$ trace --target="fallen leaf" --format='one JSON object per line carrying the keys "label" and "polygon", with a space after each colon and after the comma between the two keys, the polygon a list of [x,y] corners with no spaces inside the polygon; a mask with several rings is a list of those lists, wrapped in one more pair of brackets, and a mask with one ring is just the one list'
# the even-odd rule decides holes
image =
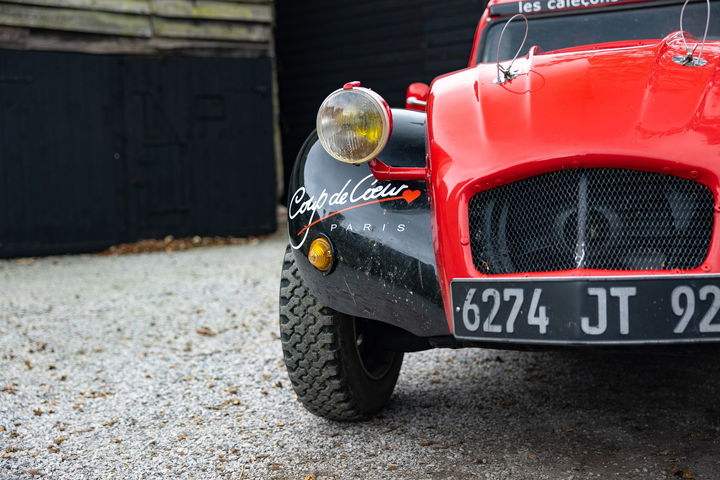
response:
{"label": "fallen leaf", "polygon": [[695,475],[692,471],[683,469],[677,469],[673,472],[675,476],[683,479],[696,479]]}
{"label": "fallen leaf", "polygon": [[208,327],[201,327],[201,328],[197,330],[197,333],[201,335],[212,337],[216,336],[217,334]]}

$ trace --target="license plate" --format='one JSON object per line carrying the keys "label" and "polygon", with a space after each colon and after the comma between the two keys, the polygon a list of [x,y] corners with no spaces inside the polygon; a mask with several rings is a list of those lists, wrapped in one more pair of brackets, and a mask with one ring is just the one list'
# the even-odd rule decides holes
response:
{"label": "license plate", "polygon": [[562,344],[630,344],[720,342],[720,276],[644,276],[573,278],[458,279],[451,282],[453,309],[454,336],[459,339],[500,342]]}

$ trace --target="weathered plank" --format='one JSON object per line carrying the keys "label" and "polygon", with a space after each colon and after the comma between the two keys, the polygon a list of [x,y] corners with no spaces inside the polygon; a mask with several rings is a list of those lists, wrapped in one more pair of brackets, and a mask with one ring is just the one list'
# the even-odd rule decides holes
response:
{"label": "weathered plank", "polygon": [[167,19],[158,17],[152,17],[152,27],[155,35],[162,37],[176,38],[226,40],[235,41],[258,42],[269,42],[272,34],[270,26],[261,24],[243,24],[227,22],[196,22],[184,20]]}
{"label": "weathered plank", "polygon": [[257,43],[179,38],[175,39],[154,37],[149,39],[141,38],[102,36],[71,32],[33,30],[32,34],[29,28],[0,26],[0,49],[52,51],[59,51],[100,54],[159,55],[171,53],[188,56],[209,57],[253,58],[269,56],[271,53],[269,43]]}
{"label": "weathered plank", "polygon": [[270,5],[239,3],[231,3],[224,1],[211,1],[199,0],[195,1],[183,0],[151,0],[152,14],[167,17],[230,20],[261,22],[272,22],[272,11]]}
{"label": "weathered plank", "polygon": [[54,7],[60,8],[148,15],[153,14],[167,17],[230,20],[261,22],[270,22],[272,18],[272,6],[268,3],[256,3],[247,1],[207,0],[4,0],[0,3]]}
{"label": "weathered plank", "polygon": [[28,5],[58,7],[76,9],[111,12],[128,13],[143,15],[147,15],[151,13],[150,5],[148,0],[5,0],[0,3],[11,3]]}
{"label": "weathered plank", "polygon": [[[272,35],[271,29],[273,10],[271,4],[248,1],[190,0],[0,0],[0,27],[12,27],[29,28],[35,31],[92,33],[112,39],[118,37],[150,39],[163,38],[169,49],[176,48],[187,49],[193,41],[236,42],[239,49],[248,44],[265,44],[269,48]],[[156,52],[158,45],[130,45],[125,41],[121,49]],[[90,48],[113,49],[113,42],[98,43],[98,38],[86,38],[94,45]],[[198,43],[198,49],[226,48],[217,46]],[[177,41],[182,39],[188,40],[177,46]]]}
{"label": "weathered plank", "polygon": [[244,3],[261,4],[272,5],[274,0],[221,0],[223,1],[231,3]]}
{"label": "weathered plank", "polygon": [[92,11],[55,9],[14,5],[2,3],[0,7],[0,25],[38,28],[73,31],[99,33],[138,37],[152,37],[153,31],[150,18],[136,15]]}

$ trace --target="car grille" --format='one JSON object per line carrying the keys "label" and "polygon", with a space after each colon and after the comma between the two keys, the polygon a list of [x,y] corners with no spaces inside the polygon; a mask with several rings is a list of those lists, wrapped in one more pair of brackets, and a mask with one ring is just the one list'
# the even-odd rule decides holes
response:
{"label": "car grille", "polygon": [[633,170],[596,168],[567,170],[540,175],[478,193],[470,201],[469,210],[472,256],[476,268],[483,274],[499,274],[569,270],[579,268],[617,270],[664,270],[697,268],[705,260],[711,239],[714,213],[713,195],[705,185],[695,181],[657,173]]}

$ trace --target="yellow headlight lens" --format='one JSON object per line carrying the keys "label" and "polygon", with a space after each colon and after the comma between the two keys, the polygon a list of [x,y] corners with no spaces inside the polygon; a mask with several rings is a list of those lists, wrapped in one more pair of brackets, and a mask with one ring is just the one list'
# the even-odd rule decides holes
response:
{"label": "yellow headlight lens", "polygon": [[318,113],[317,122],[317,130],[320,141],[327,152],[336,159],[346,163],[357,164],[366,162],[376,157],[386,145],[390,135],[391,125],[390,113],[387,105],[381,97],[370,90],[358,87],[335,91],[323,102]]}
{"label": "yellow headlight lens", "polygon": [[308,260],[315,268],[323,272],[329,271],[332,267],[334,257],[332,247],[327,239],[322,237],[318,237],[311,243],[308,254]]}

